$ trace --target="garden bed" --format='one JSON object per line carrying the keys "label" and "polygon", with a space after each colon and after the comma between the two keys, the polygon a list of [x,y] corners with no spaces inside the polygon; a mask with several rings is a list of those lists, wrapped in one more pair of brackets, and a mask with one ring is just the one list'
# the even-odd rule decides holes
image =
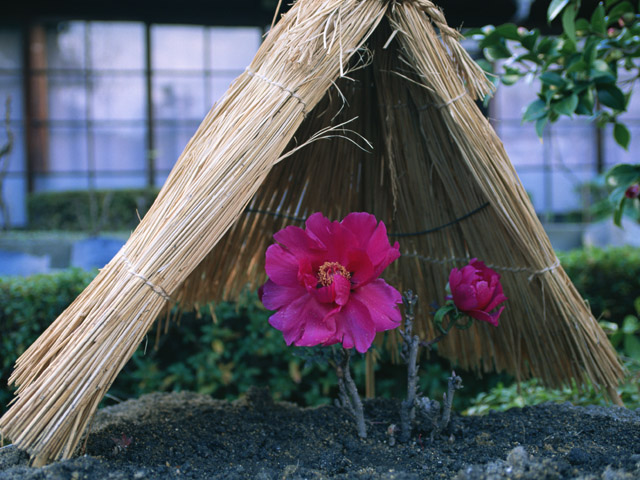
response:
{"label": "garden bed", "polygon": [[265,390],[254,389],[237,402],[227,402],[192,393],[152,394],[100,410],[95,420],[83,455],[38,469],[29,468],[27,455],[12,447],[0,449],[0,479],[141,479],[146,478],[249,479],[409,479],[440,478],[479,479],[483,478],[560,479],[640,478],[640,412],[614,407],[574,407],[568,404],[546,404],[476,417],[454,416],[451,431],[430,441],[428,424],[421,423],[410,443],[389,445],[388,425],[398,422],[399,404],[390,400],[380,399],[364,402],[370,436],[364,440],[357,437],[354,425],[347,413],[334,406],[303,408],[287,403],[273,403]]}

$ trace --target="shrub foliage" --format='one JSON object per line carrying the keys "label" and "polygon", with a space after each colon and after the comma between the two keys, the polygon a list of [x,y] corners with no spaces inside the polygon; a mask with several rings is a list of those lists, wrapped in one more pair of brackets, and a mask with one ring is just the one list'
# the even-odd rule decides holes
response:
{"label": "shrub foliage", "polygon": [[[286,347],[280,332],[266,325],[270,313],[263,308],[254,293],[244,293],[236,302],[205,306],[198,311],[185,313],[169,325],[167,334],[162,332],[157,343],[153,329],[118,377],[110,392],[110,396],[122,399],[134,397],[146,392],[188,390],[211,394],[219,398],[234,398],[253,385],[268,386],[275,398],[311,405],[329,401],[336,396],[334,371],[324,363],[308,361],[306,349]],[[69,270],[54,274],[28,277],[0,277],[0,414],[13,396],[6,384],[15,360],[73,300],[94,277],[95,272]],[[581,250],[561,255],[562,263],[579,290],[591,304],[595,315],[621,324],[626,316],[635,314],[633,302],[640,291],[640,250],[628,248],[603,250]],[[383,348],[375,351],[379,358],[376,376],[376,393],[380,396],[403,397],[406,371],[402,365],[392,365]],[[430,398],[441,398],[450,366],[443,360],[432,359],[420,362],[420,388]],[[468,407],[474,396],[501,382],[511,382],[505,376],[493,375],[477,381],[471,373],[462,373],[465,387],[456,397],[456,409]],[[360,383],[364,382],[364,361],[357,359],[354,363],[356,379]]]}
{"label": "shrub foliage", "polygon": [[569,252],[559,252],[558,255],[565,270],[581,294],[589,303],[593,314],[598,318],[621,324],[626,316],[636,314],[634,304],[636,297],[640,296],[640,249],[629,247],[598,249],[594,248],[580,249]]}
{"label": "shrub foliage", "polygon": [[102,231],[133,230],[150,207],[158,193],[157,189],[126,189],[124,190],[91,190],[60,192],[43,192],[30,194],[28,198],[28,207],[29,228],[33,230],[60,230],[97,232]]}

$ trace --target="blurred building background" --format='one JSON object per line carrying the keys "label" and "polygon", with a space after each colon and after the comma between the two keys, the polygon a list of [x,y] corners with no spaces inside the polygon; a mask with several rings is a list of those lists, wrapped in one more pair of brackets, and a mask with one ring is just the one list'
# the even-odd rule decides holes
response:
{"label": "blurred building background", "polygon": [[[15,136],[14,147],[7,163],[2,193],[14,228],[27,225],[26,196],[32,192],[161,186],[173,165],[208,110],[250,62],[270,24],[278,1],[274,0],[237,0],[224,2],[193,0],[178,2],[140,0],[105,2],[26,0],[5,5],[0,20],[0,101],[11,96],[10,127]],[[583,120],[562,121],[547,130],[541,143],[531,124],[521,124],[523,108],[534,99],[534,87],[523,84],[499,89],[487,112],[503,142],[542,220],[570,219],[589,208],[590,195],[585,186],[613,164],[638,159],[638,140],[632,141],[629,153],[614,144],[612,135]],[[513,21],[528,27],[548,28],[545,18],[548,1],[508,0],[489,2],[456,0],[441,2],[450,25],[469,27]],[[625,119],[634,139],[640,131],[640,100],[636,99]],[[0,127],[0,148],[7,139],[5,129]]]}

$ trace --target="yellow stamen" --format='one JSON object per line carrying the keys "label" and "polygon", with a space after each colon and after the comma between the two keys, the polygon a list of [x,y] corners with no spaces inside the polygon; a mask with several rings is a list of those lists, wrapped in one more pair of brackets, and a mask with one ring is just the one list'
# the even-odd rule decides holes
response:
{"label": "yellow stamen", "polygon": [[337,262],[326,262],[321,266],[319,267],[317,275],[318,282],[323,286],[327,286],[332,284],[334,275],[338,274],[342,276],[347,279],[351,278],[350,272],[348,272],[344,266]]}

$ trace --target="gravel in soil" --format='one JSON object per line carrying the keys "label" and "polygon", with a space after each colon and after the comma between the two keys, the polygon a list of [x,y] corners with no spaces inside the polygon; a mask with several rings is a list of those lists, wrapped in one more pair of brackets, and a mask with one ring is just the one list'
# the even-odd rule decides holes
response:
{"label": "gravel in soil", "polygon": [[465,480],[494,479],[640,479],[640,412],[616,407],[574,407],[569,404],[546,404],[478,417],[452,416],[451,430],[430,440],[430,422],[419,423],[410,442],[390,444],[389,425],[399,423],[399,402],[383,399],[365,401],[365,412],[368,423],[368,438],[363,440],[357,436],[354,423],[346,412],[334,406],[303,408],[288,403],[274,403],[266,391],[255,389],[236,402],[227,402],[192,393],[151,394],[100,410],[95,419],[83,453],[77,457],[40,468],[29,468],[27,455],[12,446],[0,449],[0,479],[74,479],[326,479],[448,479]]}

